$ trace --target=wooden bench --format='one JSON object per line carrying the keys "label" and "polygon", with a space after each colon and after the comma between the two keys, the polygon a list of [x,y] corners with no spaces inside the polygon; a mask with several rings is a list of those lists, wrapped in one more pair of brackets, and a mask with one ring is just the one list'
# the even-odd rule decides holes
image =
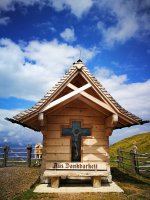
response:
{"label": "wooden bench", "polygon": [[[96,188],[101,186],[101,177],[106,177],[108,176],[107,165],[106,163],[96,163],[98,164],[92,163],[47,163],[46,165],[46,169],[44,172],[43,176],[51,179],[51,187],[54,188],[58,188],[60,183],[60,178],[63,177],[67,177],[65,178],[72,177],[91,177],[92,181],[93,187],[97,187]],[[81,167],[79,169],[78,165],[79,166]],[[75,167],[76,165],[77,167]]]}

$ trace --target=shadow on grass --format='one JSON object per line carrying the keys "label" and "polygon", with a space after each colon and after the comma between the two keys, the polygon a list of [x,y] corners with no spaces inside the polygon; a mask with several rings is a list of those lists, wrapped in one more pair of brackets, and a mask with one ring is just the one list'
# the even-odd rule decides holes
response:
{"label": "shadow on grass", "polygon": [[[113,167],[111,168],[112,176],[114,181],[118,181],[122,183],[134,183],[143,185],[144,184],[149,185],[148,181],[147,181],[143,179],[145,178],[138,175],[132,174],[129,172],[124,171],[115,167]],[[140,179],[138,178],[140,177]]]}

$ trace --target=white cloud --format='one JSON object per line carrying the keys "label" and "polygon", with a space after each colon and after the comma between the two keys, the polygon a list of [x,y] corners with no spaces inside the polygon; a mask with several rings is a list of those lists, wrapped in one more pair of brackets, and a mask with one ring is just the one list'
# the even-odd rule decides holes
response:
{"label": "white cloud", "polygon": [[124,108],[142,118],[146,120],[146,119],[150,119],[150,100],[149,102],[150,96],[150,80],[148,80],[144,82],[131,83],[127,83],[128,78],[126,74],[121,75],[117,75],[112,71],[105,67],[99,67],[95,68],[95,75],[98,79],[108,91]]}
{"label": "white cloud", "polygon": [[[127,110],[140,117],[144,120],[150,120],[150,90],[150,80],[148,80],[144,82],[131,83],[127,83],[128,79],[128,78],[126,74],[121,75],[117,75],[112,71],[105,67],[96,67],[94,73],[97,78],[100,82],[118,103]],[[150,123],[147,124],[134,126],[129,128],[119,129],[115,130],[110,138],[110,144],[112,144],[118,141],[123,139],[137,134],[146,132],[150,132]]]}
{"label": "white cloud", "polygon": [[[39,5],[37,4],[40,4],[40,0],[0,0],[0,10],[7,11],[14,11],[15,9],[16,4],[20,5],[21,6],[30,6],[35,4]],[[41,1],[41,5],[43,4]],[[45,0],[44,2],[46,2]]]}
{"label": "white cloud", "polygon": [[1,18],[0,19],[0,25],[6,26],[4,25],[6,25],[10,22],[10,18],[8,17],[3,17]]}
{"label": "white cloud", "polygon": [[74,34],[74,29],[72,28],[66,28],[60,35],[64,40],[68,42],[72,42],[76,40],[75,33]]}
{"label": "white cloud", "polygon": [[75,1],[71,0],[49,0],[53,7],[58,11],[60,11],[66,8],[69,8],[74,15],[79,18],[85,13],[89,11],[89,10],[92,6],[94,2],[93,0],[80,0],[80,2]]}
{"label": "white cloud", "polygon": [[8,11],[9,10],[13,10],[14,9],[14,5],[13,0],[1,0],[0,3],[0,10]]}
{"label": "white cloud", "polygon": [[64,43],[60,43],[56,40],[50,41],[30,41],[28,44],[24,45],[23,44],[19,45],[8,39],[1,39],[0,42],[0,97],[8,97],[12,96],[36,101],[40,99],[60,78],[64,73],[65,70],[75,61],[79,58],[79,49],[81,48],[83,53],[82,56],[83,60],[86,61],[92,58],[96,53],[95,49],[88,50],[83,48],[79,46],[75,47],[68,45]]}
{"label": "white cloud", "polygon": [[8,143],[23,144],[27,145],[28,144],[34,144],[40,142],[42,142],[42,134],[38,132],[32,131],[31,129],[25,128],[21,126],[16,124],[12,124],[12,123],[4,119],[7,117],[11,117],[17,114],[22,110],[10,110],[0,109],[0,139],[1,137],[0,143]]}
{"label": "white cloud", "polygon": [[73,15],[74,13],[74,15],[79,18],[85,13],[89,11],[89,10],[92,6],[94,2],[92,1],[94,0],[80,0],[80,2],[69,0],[42,0],[44,1],[38,0],[1,0],[0,3],[0,10],[9,11],[14,11],[15,9],[15,5],[17,4],[21,6],[25,6],[38,5],[40,8],[46,6],[52,6],[56,11],[60,11],[65,9],[69,9]]}
{"label": "white cloud", "polygon": [[145,0],[142,1],[141,3],[137,1],[129,0],[126,1],[122,0],[104,0],[100,1],[97,1],[97,5],[99,6],[100,10],[107,12],[107,15],[110,16],[111,21],[109,26],[100,21],[97,23],[97,27],[100,31],[103,37],[104,42],[108,47],[112,46],[117,43],[124,43],[128,40],[132,38],[135,38],[143,36],[150,34],[150,25],[149,23],[150,19],[150,15],[146,10],[150,9],[150,5],[149,1]]}

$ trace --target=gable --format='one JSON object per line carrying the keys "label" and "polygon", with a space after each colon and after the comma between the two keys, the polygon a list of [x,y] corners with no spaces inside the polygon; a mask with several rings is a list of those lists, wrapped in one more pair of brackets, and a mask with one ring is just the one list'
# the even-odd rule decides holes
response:
{"label": "gable", "polygon": [[[61,80],[57,83],[53,89],[48,92],[35,106],[15,116],[11,119],[7,119],[16,123],[22,123],[28,125],[29,121],[36,119],[36,124],[38,117],[39,113],[43,113],[54,108],[60,107],[65,105],[75,100],[75,99],[79,99],[83,102],[90,105],[94,109],[103,112],[107,117],[113,114],[117,114],[119,120],[116,128],[120,128],[136,124],[141,124],[142,120],[136,116],[122,108],[112,97],[95,78],[88,70],[84,65],[80,59],[78,62],[73,65]],[[33,128],[36,129],[35,124]],[[33,126],[30,124],[31,128]]]}

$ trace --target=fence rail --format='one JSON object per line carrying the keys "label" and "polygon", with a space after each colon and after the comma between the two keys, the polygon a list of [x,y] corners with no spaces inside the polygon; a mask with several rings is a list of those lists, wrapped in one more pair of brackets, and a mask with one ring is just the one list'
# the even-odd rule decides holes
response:
{"label": "fence rail", "polygon": [[[140,174],[146,173],[146,174],[150,175],[150,153],[145,153],[141,154],[133,151],[134,150],[129,151],[125,151],[119,148],[118,150],[117,148],[117,154],[110,157],[110,162],[115,163],[117,163],[118,167],[131,171],[135,173]],[[25,164],[29,167],[33,164],[40,164],[40,163],[42,159],[42,153],[38,153],[38,156],[36,156],[35,149],[30,145],[26,146],[28,147],[12,147],[12,148],[8,146],[0,147],[0,166],[1,166],[5,167],[10,166],[11,163],[20,164]]]}
{"label": "fence rail", "polygon": [[144,173],[149,176],[150,174],[150,153],[145,153],[141,154],[133,151],[134,150],[129,151],[123,150],[119,148],[118,150],[117,148],[117,154],[110,157],[110,162],[117,163],[118,167],[122,168],[135,173],[140,174],[144,174]]}
{"label": "fence rail", "polygon": [[32,148],[31,144],[26,147],[12,147],[12,148],[9,146],[0,147],[0,165],[1,167],[5,167],[9,166],[14,163],[15,165],[18,164],[20,165],[22,162],[22,164],[26,164],[29,168],[32,164],[37,164],[39,165],[42,159],[42,153],[35,153],[35,148]]}

